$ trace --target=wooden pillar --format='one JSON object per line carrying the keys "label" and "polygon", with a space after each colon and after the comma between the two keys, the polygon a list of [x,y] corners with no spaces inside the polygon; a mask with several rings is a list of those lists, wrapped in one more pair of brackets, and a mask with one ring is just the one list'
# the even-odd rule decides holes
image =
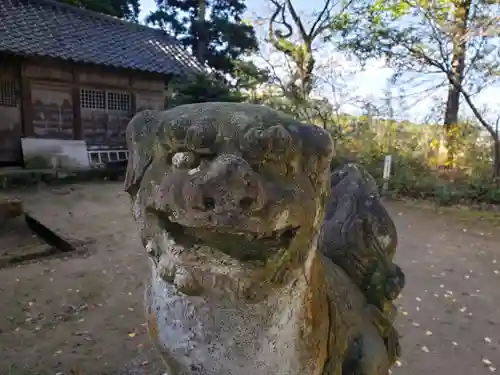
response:
{"label": "wooden pillar", "polygon": [[128,77],[129,79],[129,92],[131,100],[130,115],[132,118],[136,113],[137,109],[136,102],[136,97],[134,89],[134,77],[133,73],[129,73]]}
{"label": "wooden pillar", "polygon": [[133,116],[135,115],[137,111],[136,96],[135,92],[133,91],[130,92],[131,98],[131,115]]}
{"label": "wooden pillar", "polygon": [[33,117],[33,113],[31,97],[31,84],[29,78],[26,77],[25,70],[25,61],[23,58],[20,62],[20,87],[21,109],[21,113],[22,135],[25,137],[30,137],[34,136]]}
{"label": "wooden pillar", "polygon": [[79,81],[78,76],[78,68],[73,65],[72,70],[73,81],[72,84],[72,93],[73,115],[73,136],[75,140],[83,140],[84,138],[82,122],[81,111],[81,93]]}
{"label": "wooden pillar", "polygon": [[166,75],[164,79],[164,109],[170,108],[169,107],[170,103],[169,102],[173,94],[173,88],[171,84],[172,79],[173,81],[173,76],[171,75]]}

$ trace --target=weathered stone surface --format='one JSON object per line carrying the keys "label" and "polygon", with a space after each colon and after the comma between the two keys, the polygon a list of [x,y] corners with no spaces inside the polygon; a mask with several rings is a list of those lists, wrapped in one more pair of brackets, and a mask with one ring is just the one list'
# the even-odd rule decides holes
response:
{"label": "weathered stone surface", "polygon": [[350,163],[333,170],[331,178],[332,193],[329,198],[322,228],[318,243],[319,250],[347,273],[364,294],[375,316],[375,322],[384,338],[391,363],[395,361],[400,354],[399,339],[392,325],[396,316],[397,310],[391,301],[397,298],[405,284],[405,276],[400,267],[393,263],[397,245],[397,233],[393,222],[380,200],[378,188],[374,179],[363,167]]}
{"label": "weathered stone surface", "polygon": [[[124,189],[130,194],[133,215],[139,227],[142,242],[151,260],[151,274],[145,297],[149,331],[163,358],[169,375],[256,375],[261,374],[312,375],[385,375],[398,351],[396,334],[386,313],[387,297],[373,292],[382,284],[371,268],[358,272],[341,252],[356,243],[342,238],[353,230],[335,229],[342,210],[330,196],[331,186],[329,167],[333,152],[332,140],[327,132],[317,127],[301,123],[286,115],[263,106],[231,103],[204,103],[180,106],[164,112],[142,111],[129,122],[127,133],[130,156]],[[380,270],[392,262],[393,240],[383,242],[382,259],[375,260],[375,269]],[[352,250],[360,266],[375,259],[372,247]],[[373,211],[374,216],[364,221],[371,226],[380,222],[378,211]],[[372,238],[392,236],[377,227]],[[355,207],[347,209],[361,218],[369,217]],[[383,273],[384,288],[392,290],[387,284],[388,273]],[[329,237],[330,226],[339,234]],[[361,290],[365,284],[370,286],[365,294]],[[362,194],[368,191],[364,186],[359,188]],[[323,224],[327,205],[329,215]],[[346,196],[354,194],[344,188]]]}

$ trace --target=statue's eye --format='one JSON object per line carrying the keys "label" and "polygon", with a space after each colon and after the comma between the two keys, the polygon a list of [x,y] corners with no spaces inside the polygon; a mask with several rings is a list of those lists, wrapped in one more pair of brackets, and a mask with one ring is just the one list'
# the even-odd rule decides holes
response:
{"label": "statue's eye", "polygon": [[178,152],[173,155],[171,159],[171,162],[174,167],[180,169],[189,169],[196,168],[199,163],[199,159],[195,153],[188,151],[186,152]]}

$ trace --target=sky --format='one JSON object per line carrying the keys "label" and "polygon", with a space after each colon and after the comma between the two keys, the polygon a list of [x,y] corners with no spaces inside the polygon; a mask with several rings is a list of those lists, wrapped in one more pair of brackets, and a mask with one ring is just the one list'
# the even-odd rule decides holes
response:
{"label": "sky", "polygon": [[[327,65],[334,66],[336,74],[347,76],[343,81],[345,86],[341,95],[337,95],[337,101],[341,111],[354,114],[360,114],[360,107],[347,97],[354,97],[372,101],[378,106],[386,104],[387,81],[391,76],[392,70],[386,67],[382,61],[372,61],[362,71],[355,62],[349,60],[343,55],[331,49],[324,51],[317,59],[319,65]],[[419,122],[423,122],[430,113],[437,100],[444,100],[446,93],[445,88],[439,92],[435,92],[434,96],[424,95],[417,95],[404,105],[400,105],[397,92],[393,88],[391,104],[394,109],[394,117],[398,119],[407,119]],[[499,110],[495,117],[500,115],[500,87],[493,87],[484,91],[475,99],[479,107],[486,105],[491,108],[495,108]],[[268,0],[252,0],[247,3],[247,13],[244,18],[254,20],[259,16],[269,15]],[[324,2],[323,0],[294,0],[294,4],[299,12],[309,14],[316,9],[319,9]],[[155,7],[155,0],[141,0],[141,22]],[[323,91],[319,94],[333,101],[335,97],[331,93],[331,86],[327,84]],[[271,56],[271,61],[275,61],[278,67],[281,62],[278,54]],[[464,109],[464,115],[471,116],[470,111]],[[256,29],[259,36],[263,30]],[[262,60],[256,59],[257,64]],[[467,108],[464,104],[462,108]]]}

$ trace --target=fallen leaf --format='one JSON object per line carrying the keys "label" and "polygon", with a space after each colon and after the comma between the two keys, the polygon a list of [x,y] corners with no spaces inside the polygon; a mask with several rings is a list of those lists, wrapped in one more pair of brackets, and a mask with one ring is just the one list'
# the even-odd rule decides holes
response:
{"label": "fallen leaf", "polygon": [[484,357],[482,357],[482,362],[486,365],[492,365],[492,362],[486,358]]}

